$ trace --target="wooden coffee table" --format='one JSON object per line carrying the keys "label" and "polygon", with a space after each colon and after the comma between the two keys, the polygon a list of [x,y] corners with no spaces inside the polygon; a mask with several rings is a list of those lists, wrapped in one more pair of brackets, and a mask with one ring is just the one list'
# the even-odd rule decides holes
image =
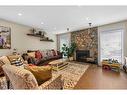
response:
{"label": "wooden coffee table", "polygon": [[58,71],[67,67],[68,63],[66,59],[59,59],[57,60],[51,61],[49,64],[51,65],[53,70]]}

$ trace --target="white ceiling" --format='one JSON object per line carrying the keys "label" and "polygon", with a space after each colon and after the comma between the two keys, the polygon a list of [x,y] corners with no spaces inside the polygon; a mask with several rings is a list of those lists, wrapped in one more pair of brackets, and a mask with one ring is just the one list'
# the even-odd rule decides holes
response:
{"label": "white ceiling", "polygon": [[[88,23],[91,22],[92,24],[92,26],[96,26],[110,23],[115,22],[122,20],[126,20],[127,18],[127,6],[0,6],[0,18],[26,25],[38,28],[41,28],[50,33],[50,32],[55,33],[67,32],[66,28],[70,28],[70,31],[86,28],[88,27]],[[18,12],[22,14],[22,16],[18,16]],[[45,24],[41,24],[42,21]]]}

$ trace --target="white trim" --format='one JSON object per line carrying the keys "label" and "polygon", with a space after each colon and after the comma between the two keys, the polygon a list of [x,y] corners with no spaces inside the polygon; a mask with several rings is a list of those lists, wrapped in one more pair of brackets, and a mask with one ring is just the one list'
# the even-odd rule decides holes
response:
{"label": "white trim", "polygon": [[100,53],[100,32],[98,28],[98,65],[101,66]]}
{"label": "white trim", "polygon": [[124,64],[124,55],[125,55],[124,51],[125,53],[124,49],[125,45],[124,46],[124,41],[125,37],[124,37],[126,29],[125,31],[125,28],[123,28],[122,37],[122,64]]}

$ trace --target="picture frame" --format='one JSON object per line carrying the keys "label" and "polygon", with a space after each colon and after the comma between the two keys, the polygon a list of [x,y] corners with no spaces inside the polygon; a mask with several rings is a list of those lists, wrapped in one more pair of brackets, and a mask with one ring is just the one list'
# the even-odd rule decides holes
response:
{"label": "picture frame", "polygon": [[0,26],[0,49],[11,49],[11,28],[10,27]]}

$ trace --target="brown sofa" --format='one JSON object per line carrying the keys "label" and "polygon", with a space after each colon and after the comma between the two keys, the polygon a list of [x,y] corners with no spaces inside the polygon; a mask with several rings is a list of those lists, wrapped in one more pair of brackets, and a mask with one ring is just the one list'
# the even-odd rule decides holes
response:
{"label": "brown sofa", "polygon": [[[45,50],[45,51],[40,51],[40,50],[29,50],[27,52],[29,56],[34,57],[37,60],[37,64],[36,64],[38,66],[48,65],[48,63],[54,60],[62,58],[62,53],[58,51],[55,50]],[[40,53],[43,57],[41,57],[40,59],[37,59],[37,57],[36,57],[36,52],[38,51],[38,52],[40,52]],[[28,53],[34,53],[32,55]],[[55,52],[53,53],[53,52]],[[54,54],[55,53],[55,54]]]}

